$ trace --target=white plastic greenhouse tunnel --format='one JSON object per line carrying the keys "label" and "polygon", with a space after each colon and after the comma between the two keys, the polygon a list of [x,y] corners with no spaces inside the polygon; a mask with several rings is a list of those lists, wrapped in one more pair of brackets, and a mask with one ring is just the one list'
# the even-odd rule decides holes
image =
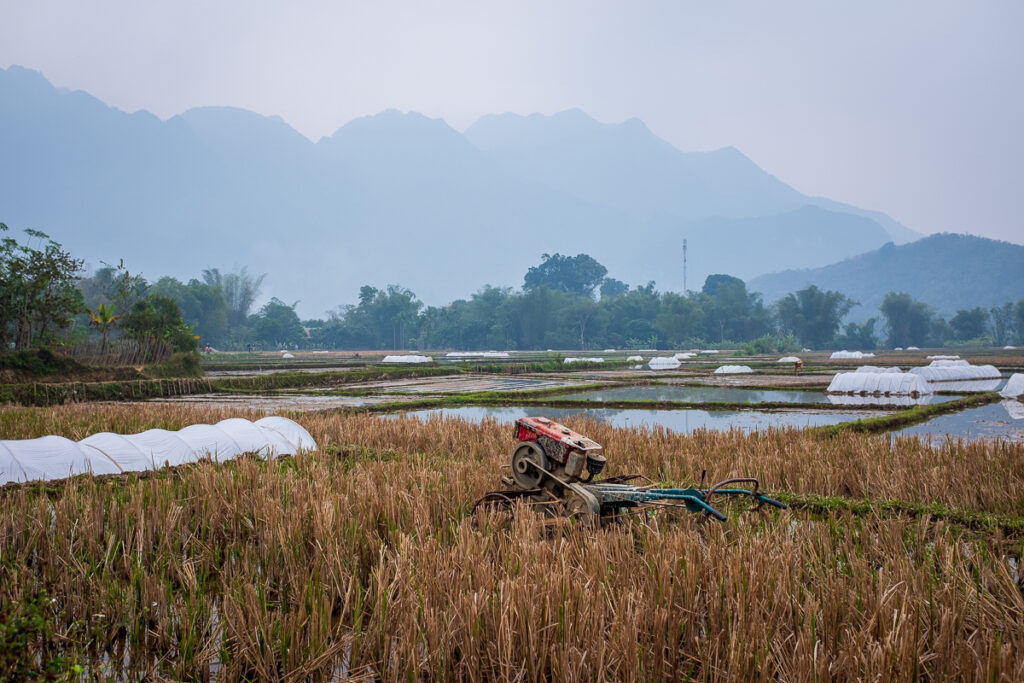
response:
{"label": "white plastic greenhouse tunnel", "polygon": [[485,352],[450,352],[446,354],[446,358],[510,358],[510,354],[507,352],[487,351]]}
{"label": "white plastic greenhouse tunnel", "polygon": [[875,356],[875,354],[869,352],[867,353],[859,351],[852,351],[842,350],[834,352],[830,355],[830,359],[852,359],[871,358]]}
{"label": "white plastic greenhouse tunnel", "polygon": [[860,373],[902,373],[903,371],[898,367],[890,367],[886,368],[875,366],[859,366],[855,372]]}
{"label": "white plastic greenhouse tunnel", "polygon": [[935,360],[927,366],[911,368],[909,372],[922,377],[928,382],[945,381],[989,379],[999,379],[1002,375],[997,368],[991,365],[972,365],[965,360]]}
{"label": "white plastic greenhouse tunnel", "polygon": [[778,363],[796,363],[801,362],[801,359],[795,356],[787,356],[781,358],[776,361]]}
{"label": "white plastic greenhouse tunnel", "polygon": [[913,395],[922,395],[934,393],[932,389],[924,379],[918,375],[907,373],[881,373],[847,372],[837,374],[832,381],[827,389],[827,393],[860,394]]}
{"label": "white plastic greenhouse tunnel", "polygon": [[638,355],[634,355],[632,356],[628,356],[626,360],[628,362],[643,362],[643,357]]}
{"label": "white plastic greenhouse tunnel", "polygon": [[604,359],[600,357],[591,357],[587,358],[581,357],[568,357],[564,359],[563,364],[581,363],[586,362],[599,363],[603,363]]}
{"label": "white plastic greenhouse tunnel", "polygon": [[432,358],[429,356],[409,354],[411,355],[386,355],[381,362],[386,363],[425,363],[432,362]]}
{"label": "white plastic greenhouse tunnel", "polygon": [[653,357],[648,363],[648,367],[655,370],[662,369],[674,369],[679,368],[681,364],[679,360],[674,357]]}
{"label": "white plastic greenhouse tunnel", "polygon": [[194,462],[208,457],[218,461],[230,460],[244,453],[251,453],[270,458],[316,450],[317,446],[313,438],[301,425],[285,417],[269,416],[253,422],[240,418],[224,419],[215,425],[202,424],[192,425],[177,431],[154,429],[137,434],[123,435],[105,432],[92,435],[78,442],[54,435],[26,440],[0,440],[0,484],[59,479],[89,473],[99,475],[152,470]]}
{"label": "white plastic greenhouse tunnel", "polygon": [[752,373],[753,371],[749,366],[741,365],[722,365],[714,371],[714,374],[739,374]]}
{"label": "white plastic greenhouse tunnel", "polygon": [[1000,393],[1002,397],[1012,399],[1020,399],[1024,398],[1024,374],[1016,373],[1010,377],[1005,386]]}

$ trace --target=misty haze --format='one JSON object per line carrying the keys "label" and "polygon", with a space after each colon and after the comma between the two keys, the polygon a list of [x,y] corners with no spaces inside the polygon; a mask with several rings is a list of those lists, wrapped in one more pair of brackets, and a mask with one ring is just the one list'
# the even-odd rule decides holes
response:
{"label": "misty haze", "polygon": [[260,681],[1024,680],[1021,553],[1024,539],[1024,6],[1013,2],[864,4],[574,0],[503,3],[317,0],[49,3],[9,0],[0,13],[0,680]]}

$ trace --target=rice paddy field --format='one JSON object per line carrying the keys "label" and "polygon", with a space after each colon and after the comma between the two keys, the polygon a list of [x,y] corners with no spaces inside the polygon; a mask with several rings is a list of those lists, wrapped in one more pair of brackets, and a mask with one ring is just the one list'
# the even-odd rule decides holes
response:
{"label": "rice paddy field", "polygon": [[[662,484],[687,485],[751,475],[789,510],[750,510],[736,503],[724,524],[690,513],[646,514],[593,530],[570,519],[553,524],[523,507],[510,517],[471,511],[478,497],[496,488],[514,443],[509,424],[484,417],[477,421],[411,415],[386,401],[377,405],[283,412],[311,432],[319,449],[290,458],[205,461],[168,470],[0,487],[0,677],[60,680],[893,680],[1024,680],[1024,444],[1005,438],[936,440],[872,429],[784,428],[676,431],[657,424],[625,427],[590,418],[585,410],[558,419],[604,445],[610,475],[641,473]],[[127,433],[266,414],[241,402],[222,405],[179,401],[0,407],[2,439],[60,434],[76,440],[100,431]],[[580,373],[562,386],[533,389],[527,383],[516,397],[478,386],[457,400],[480,405],[518,403],[541,416],[565,393],[604,386],[608,378]],[[953,401],[886,413],[907,416],[957,403]],[[322,393],[359,392],[345,384],[318,387]],[[452,402],[450,394],[427,392],[426,400]]]}

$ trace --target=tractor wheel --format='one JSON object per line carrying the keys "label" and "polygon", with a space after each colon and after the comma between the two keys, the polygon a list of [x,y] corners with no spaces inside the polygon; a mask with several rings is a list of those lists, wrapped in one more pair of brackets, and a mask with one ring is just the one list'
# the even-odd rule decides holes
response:
{"label": "tractor wheel", "polygon": [[566,506],[570,517],[574,519],[579,523],[588,528],[597,528],[600,524],[599,514],[594,513],[590,501],[589,501],[574,493],[570,493],[566,502]]}
{"label": "tractor wheel", "polygon": [[512,475],[515,482],[519,487],[525,490],[539,488],[546,475],[540,468],[548,469],[547,459],[543,450],[534,443],[526,442],[519,445],[513,453],[511,464]]}

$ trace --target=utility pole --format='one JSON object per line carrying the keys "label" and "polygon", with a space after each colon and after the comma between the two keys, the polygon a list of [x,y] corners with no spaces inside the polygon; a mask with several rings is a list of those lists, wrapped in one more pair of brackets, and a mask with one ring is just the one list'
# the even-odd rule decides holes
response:
{"label": "utility pole", "polygon": [[683,295],[686,296],[687,290],[687,241],[685,238],[683,241]]}

